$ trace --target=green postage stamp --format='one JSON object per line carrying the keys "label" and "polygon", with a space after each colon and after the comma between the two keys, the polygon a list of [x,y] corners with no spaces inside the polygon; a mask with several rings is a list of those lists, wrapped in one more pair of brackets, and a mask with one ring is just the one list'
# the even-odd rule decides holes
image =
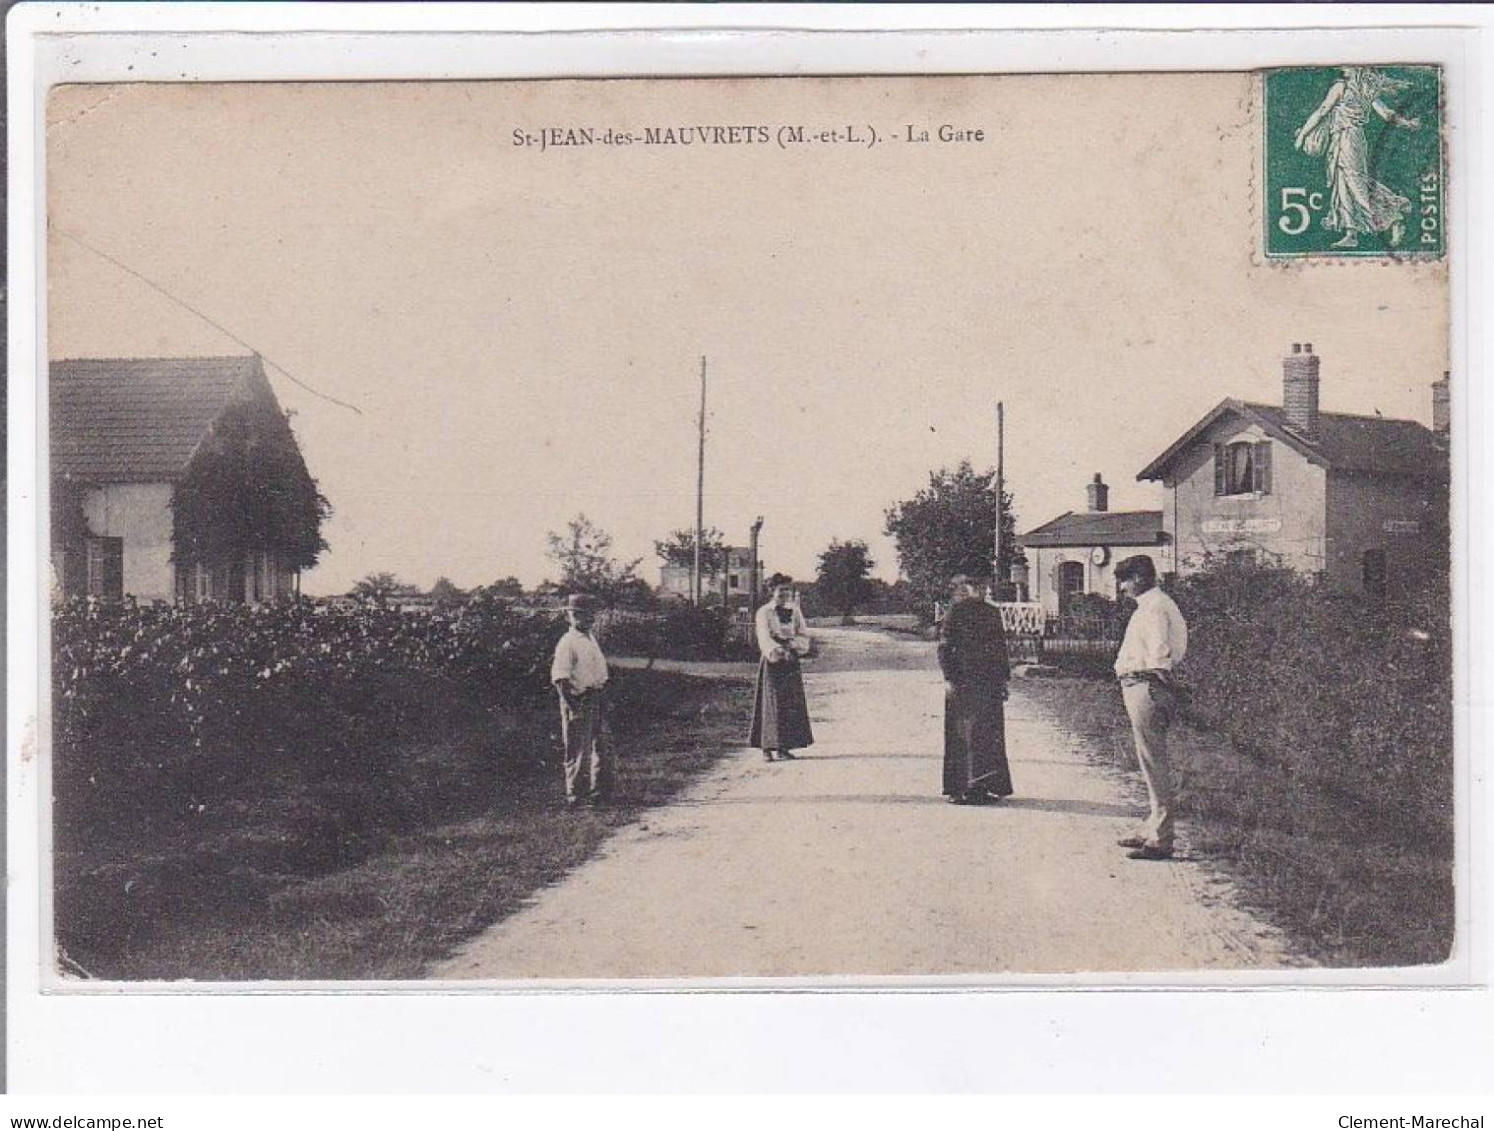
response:
{"label": "green postage stamp", "polygon": [[1268,71],[1265,75],[1264,246],[1268,257],[1441,257],[1445,247],[1440,68],[1435,66],[1300,67]]}

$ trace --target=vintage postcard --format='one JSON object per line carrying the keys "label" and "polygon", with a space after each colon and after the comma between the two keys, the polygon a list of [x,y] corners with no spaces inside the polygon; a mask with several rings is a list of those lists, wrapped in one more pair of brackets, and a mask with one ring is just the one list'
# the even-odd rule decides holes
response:
{"label": "vintage postcard", "polygon": [[1186,72],[604,80],[60,84],[46,100],[48,723],[53,987],[157,983],[774,984],[898,978],[935,985],[1304,978],[1461,970],[1453,616],[1460,383],[1452,358],[1444,73],[1435,59],[1387,56],[1382,62]]}

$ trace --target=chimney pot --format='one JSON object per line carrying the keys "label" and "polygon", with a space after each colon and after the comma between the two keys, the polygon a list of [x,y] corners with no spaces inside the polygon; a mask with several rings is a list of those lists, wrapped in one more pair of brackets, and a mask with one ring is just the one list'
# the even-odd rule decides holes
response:
{"label": "chimney pot", "polygon": [[1292,354],[1300,354],[1302,351],[1302,346],[1300,342],[1298,343],[1292,343]]}
{"label": "chimney pot", "polygon": [[1303,343],[1303,352],[1306,354],[1312,354],[1313,348],[1311,343]]}

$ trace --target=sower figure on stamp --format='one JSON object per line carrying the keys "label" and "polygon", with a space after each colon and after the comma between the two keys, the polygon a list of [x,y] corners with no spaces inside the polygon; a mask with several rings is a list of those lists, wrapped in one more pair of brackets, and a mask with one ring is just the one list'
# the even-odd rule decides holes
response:
{"label": "sower figure on stamp", "polygon": [[610,737],[607,726],[605,697],[609,671],[602,650],[592,634],[596,610],[595,599],[580,593],[568,598],[566,610],[570,628],[557,644],[550,676],[559,694],[563,744],[566,798],[568,805],[604,803],[610,795],[612,784]]}
{"label": "sower figure on stamp", "polygon": [[1149,793],[1150,813],[1146,828],[1119,841],[1132,859],[1163,860],[1172,857],[1176,801],[1167,745],[1168,731],[1179,706],[1179,693],[1174,672],[1186,653],[1188,638],[1186,623],[1176,603],[1157,586],[1155,567],[1149,556],[1137,555],[1118,562],[1115,572],[1118,587],[1137,604],[1128,622],[1115,666],[1128,716],[1131,720],[1137,757]]}
{"label": "sower figure on stamp", "polygon": [[1410,84],[1369,67],[1353,66],[1342,68],[1342,78],[1333,84],[1322,102],[1296,133],[1293,145],[1312,157],[1326,152],[1326,171],[1330,193],[1329,206],[1321,221],[1326,229],[1344,232],[1334,248],[1357,248],[1360,234],[1390,231],[1390,245],[1397,248],[1404,238],[1406,217],[1411,213],[1411,201],[1378,181],[1370,169],[1371,151],[1365,132],[1371,113],[1397,129],[1417,130],[1421,122],[1389,108],[1381,98],[1402,91]]}
{"label": "sower figure on stamp", "polygon": [[952,580],[953,602],[943,617],[939,632],[938,656],[946,687],[944,740],[943,793],[954,804],[981,804],[1000,800],[1013,792],[1005,746],[1004,709],[1011,669],[1000,611],[984,600],[984,583],[960,574]]}

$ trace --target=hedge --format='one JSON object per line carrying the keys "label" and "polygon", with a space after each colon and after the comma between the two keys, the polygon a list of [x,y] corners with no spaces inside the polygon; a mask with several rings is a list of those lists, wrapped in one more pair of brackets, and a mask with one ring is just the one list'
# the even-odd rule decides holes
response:
{"label": "hedge", "polygon": [[1195,715],[1228,735],[1243,752],[1271,760],[1305,788],[1329,798],[1329,803],[1366,805],[1389,818],[1403,839],[1445,841],[1451,834],[1453,790],[1453,676],[1449,592],[1445,577],[1431,577],[1417,591],[1389,601],[1337,594],[1307,578],[1280,568],[1235,566],[1208,570],[1181,580],[1172,590],[1190,625],[1190,646],[1185,666]]}
{"label": "hedge", "polygon": [[609,654],[680,660],[744,660],[757,658],[757,650],[749,634],[730,613],[719,608],[672,604],[654,614],[624,611],[605,613],[599,625],[598,634],[605,651]]}
{"label": "hedge", "polygon": [[562,626],[557,615],[520,612],[502,601],[480,596],[457,609],[414,615],[372,605],[346,611],[300,600],[257,606],[206,604],[167,607],[78,600],[59,605],[53,616],[53,746],[60,793],[110,779],[192,769],[215,760],[285,756],[306,764],[386,747],[380,739],[429,722],[450,689],[477,690],[486,699],[522,704],[547,695],[549,662]]}

